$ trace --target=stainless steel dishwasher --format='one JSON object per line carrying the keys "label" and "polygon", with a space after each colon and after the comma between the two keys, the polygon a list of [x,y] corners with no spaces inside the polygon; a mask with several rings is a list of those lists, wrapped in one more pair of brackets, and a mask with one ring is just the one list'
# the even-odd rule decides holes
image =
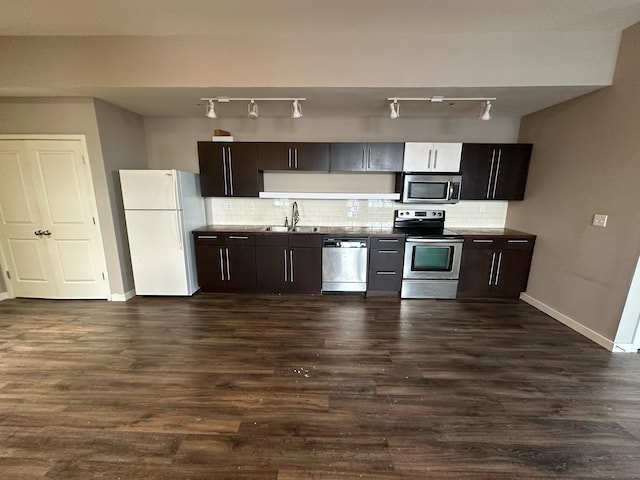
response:
{"label": "stainless steel dishwasher", "polygon": [[322,260],[322,292],[366,292],[367,282],[368,238],[345,237],[341,238],[327,237],[323,239]]}

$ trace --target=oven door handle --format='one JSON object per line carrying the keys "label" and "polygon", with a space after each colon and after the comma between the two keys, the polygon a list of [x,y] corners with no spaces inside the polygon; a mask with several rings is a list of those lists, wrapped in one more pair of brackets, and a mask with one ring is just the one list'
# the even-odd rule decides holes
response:
{"label": "oven door handle", "polygon": [[462,243],[465,241],[462,239],[451,239],[441,238],[443,239],[435,238],[424,239],[418,238],[407,238],[406,242],[409,243]]}

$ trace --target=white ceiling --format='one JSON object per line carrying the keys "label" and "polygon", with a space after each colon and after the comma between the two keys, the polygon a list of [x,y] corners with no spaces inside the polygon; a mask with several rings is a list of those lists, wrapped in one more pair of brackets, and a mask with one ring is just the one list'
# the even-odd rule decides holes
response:
{"label": "white ceiling", "polygon": [[[79,0],[3,0],[0,4],[0,31],[3,36],[98,36],[235,35],[268,36],[284,31],[296,35],[396,35],[409,36],[430,33],[456,34],[498,32],[565,32],[596,31],[619,32],[640,20],[640,0],[322,0],[123,0],[95,1]],[[2,90],[5,96],[93,96],[143,115],[156,116],[192,116],[202,114],[203,108],[196,105],[200,97],[217,96],[243,97],[304,96],[308,99],[303,105],[305,115],[373,115],[388,114],[387,97],[439,95],[443,92],[427,88],[400,89],[384,88],[225,88],[211,89],[216,85],[200,88],[97,88],[51,89],[43,85],[37,88]],[[446,90],[447,96],[494,96],[499,98],[496,108],[502,116],[520,116],[599,88],[595,86],[567,85],[542,87],[460,88],[450,84]],[[465,115],[478,111],[478,105],[464,102],[448,103],[437,105],[401,104],[402,116],[424,115],[426,107],[429,116]],[[288,116],[290,105],[263,104],[260,113]],[[246,114],[246,104],[219,105],[219,113],[233,116]]]}

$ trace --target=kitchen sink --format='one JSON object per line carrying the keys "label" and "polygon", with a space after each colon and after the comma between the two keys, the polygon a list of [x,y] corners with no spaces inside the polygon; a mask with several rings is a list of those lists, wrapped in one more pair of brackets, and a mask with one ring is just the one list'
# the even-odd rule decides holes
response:
{"label": "kitchen sink", "polygon": [[269,226],[265,228],[265,231],[272,232],[288,232],[289,230],[290,229],[286,226]]}
{"label": "kitchen sink", "polygon": [[270,232],[288,232],[309,233],[313,233],[318,231],[318,226],[297,226],[291,230],[285,226],[269,226],[265,228],[265,231]]}
{"label": "kitchen sink", "polygon": [[296,226],[293,230],[294,232],[309,233],[317,232],[318,231],[318,227],[312,226]]}

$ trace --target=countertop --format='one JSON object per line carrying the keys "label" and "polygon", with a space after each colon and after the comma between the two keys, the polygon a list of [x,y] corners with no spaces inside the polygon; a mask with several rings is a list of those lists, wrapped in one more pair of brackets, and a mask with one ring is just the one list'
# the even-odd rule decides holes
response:
{"label": "countertop", "polygon": [[[307,234],[342,235],[361,235],[365,236],[372,235],[402,235],[394,232],[393,227],[353,227],[331,226],[319,226],[316,232],[272,232],[266,231],[267,225],[208,225],[197,229],[194,232],[236,232],[268,234],[288,233],[291,234],[293,233],[302,235]],[[304,227],[307,225],[300,225],[299,226]]]}
{"label": "countertop", "polygon": [[[194,232],[238,232],[260,234],[294,233],[302,235],[309,234],[338,235],[360,235],[364,236],[373,235],[397,235],[401,236],[404,234],[396,232],[393,227],[354,227],[332,226],[319,226],[316,232],[272,232],[266,231],[267,225],[226,225],[219,224],[215,225],[209,225],[194,230]],[[504,236],[527,237],[533,237],[534,235],[524,232],[505,228],[451,228],[447,227],[447,229],[465,236]]]}

